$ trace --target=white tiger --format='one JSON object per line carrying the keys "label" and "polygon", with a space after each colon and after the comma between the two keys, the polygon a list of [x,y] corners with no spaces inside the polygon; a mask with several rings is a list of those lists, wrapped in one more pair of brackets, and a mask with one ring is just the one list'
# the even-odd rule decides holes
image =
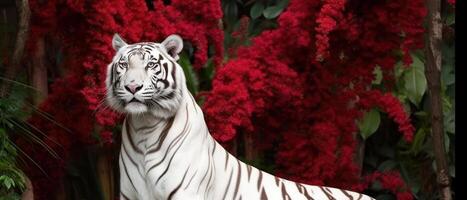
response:
{"label": "white tiger", "polygon": [[113,38],[112,45],[116,52],[112,62],[108,66],[106,83],[107,89],[107,102],[114,109],[127,115],[123,125],[121,150],[119,159],[120,175],[120,198],[134,200],[174,199],[191,200],[217,200],[232,199],[236,200],[277,199],[314,199],[318,200],[335,199],[339,200],[348,199],[358,199],[367,200],[373,198],[361,194],[336,188],[307,185],[276,177],[240,161],[230,154],[211,137],[204,120],[203,113],[186,87],[185,78],[183,70],[176,62],[183,45],[182,39],[176,35],[171,35],[161,43],[146,42],[142,43],[127,44],[116,33]]}

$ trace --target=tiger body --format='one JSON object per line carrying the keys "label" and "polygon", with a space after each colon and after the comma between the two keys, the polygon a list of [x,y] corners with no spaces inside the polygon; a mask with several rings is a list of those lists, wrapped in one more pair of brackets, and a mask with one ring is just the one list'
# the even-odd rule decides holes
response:
{"label": "tiger body", "polygon": [[[181,39],[171,36],[161,44],[155,43],[140,43],[132,45],[128,45],[119,38],[114,37],[113,45],[117,52],[113,62],[109,66],[106,84],[108,90],[107,99],[110,105],[118,111],[127,113],[122,130],[122,143],[119,161],[120,173],[120,185],[121,199],[142,200],[167,199],[219,200],[228,199],[240,200],[271,199],[291,199],[295,200],[308,199],[324,200],[329,199],[373,199],[365,195],[335,188],[307,185],[286,180],[272,175],[240,161],[230,154],[212,138],[206,125],[202,111],[186,87],[185,78],[182,68],[176,63],[177,55],[181,49]],[[122,58],[127,59],[126,72],[118,71]],[[140,65],[145,71],[136,72],[131,68]],[[152,73],[147,66],[152,66],[151,62],[158,62]],[[146,45],[152,45],[152,51],[143,52]],[[129,53],[134,48],[141,49],[140,53]],[[139,79],[145,79],[139,84],[133,84]],[[150,60],[154,58],[160,58],[154,61]]]}

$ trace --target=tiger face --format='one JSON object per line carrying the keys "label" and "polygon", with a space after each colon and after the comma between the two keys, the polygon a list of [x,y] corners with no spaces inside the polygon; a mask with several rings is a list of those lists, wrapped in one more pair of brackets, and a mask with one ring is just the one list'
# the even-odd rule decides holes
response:
{"label": "tiger face", "polygon": [[158,117],[168,118],[174,115],[179,106],[182,95],[183,87],[186,87],[183,69],[177,64],[178,56],[183,47],[182,39],[177,35],[171,35],[161,43],[145,42],[132,44],[128,44],[117,34],[115,34],[112,41],[112,45],[116,52],[112,62],[108,66],[107,70],[106,87],[107,91],[106,95],[107,103],[114,109],[122,113],[135,114],[151,113]]}

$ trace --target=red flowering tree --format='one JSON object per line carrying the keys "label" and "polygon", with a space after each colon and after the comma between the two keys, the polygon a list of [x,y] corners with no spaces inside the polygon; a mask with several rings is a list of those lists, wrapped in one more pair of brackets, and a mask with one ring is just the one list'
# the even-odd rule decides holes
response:
{"label": "red flowering tree", "polygon": [[[272,144],[277,143],[276,154],[276,174],[302,182],[313,184],[334,186],[361,191],[367,187],[361,180],[360,167],[355,162],[358,132],[357,122],[366,111],[376,108],[385,113],[398,125],[400,131],[407,142],[412,140],[414,130],[409,117],[400,101],[390,93],[394,80],[393,70],[397,61],[403,59],[406,65],[412,63],[409,51],[423,47],[423,29],[422,22],[426,13],[422,0],[370,1],[344,0],[306,1],[290,1],[287,8],[278,19],[278,28],[267,31],[252,39],[250,46],[236,49],[236,57],[217,69],[212,88],[204,105],[204,109],[207,121],[213,135],[219,140],[227,143],[238,137],[239,133],[253,135],[255,145],[269,150]],[[383,88],[374,88],[371,83],[375,80],[374,70],[379,65],[385,78]],[[394,188],[395,194],[402,191]],[[390,175],[400,180],[398,175]],[[387,176],[378,176],[383,180]]]}
{"label": "red flowering tree", "polygon": [[209,46],[215,48],[214,63],[219,64],[221,60],[223,51],[223,34],[218,24],[222,14],[219,0],[208,0],[192,2],[177,0],[166,2],[161,1],[127,0],[71,0],[61,1],[57,0],[45,1],[30,1],[33,21],[31,31],[30,48],[33,53],[35,41],[39,38],[53,35],[57,39],[64,58],[60,65],[66,72],[66,76],[55,81],[51,87],[51,92],[40,108],[55,118],[61,125],[52,124],[40,116],[34,116],[30,121],[47,134],[47,142],[55,151],[59,152],[62,159],[58,160],[51,157],[45,151],[29,146],[26,141],[17,141],[39,164],[48,176],[33,166],[27,170],[27,174],[33,181],[36,199],[49,199],[56,189],[63,175],[63,169],[72,152],[79,153],[82,144],[90,144],[98,142],[91,136],[100,136],[105,143],[111,141],[111,130],[119,121],[120,117],[102,105],[105,91],[104,84],[106,68],[114,53],[110,44],[114,33],[120,33],[128,42],[151,41],[160,41],[170,34],[175,33],[180,35],[195,48],[194,61],[195,66],[199,67],[207,61]]}

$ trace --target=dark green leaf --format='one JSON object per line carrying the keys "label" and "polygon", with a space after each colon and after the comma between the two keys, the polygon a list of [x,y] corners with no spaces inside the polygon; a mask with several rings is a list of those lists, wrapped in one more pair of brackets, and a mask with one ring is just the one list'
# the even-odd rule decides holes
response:
{"label": "dark green leaf", "polygon": [[450,166],[449,167],[449,173],[451,177],[455,178],[455,167],[456,166],[452,165]]}
{"label": "dark green leaf", "polygon": [[264,8],[264,6],[262,2],[261,1],[257,1],[252,7],[250,11],[250,15],[252,19],[255,19],[262,15]]}
{"label": "dark green leaf", "polygon": [[376,180],[376,181],[373,182],[370,187],[372,190],[380,191],[382,188],[382,186],[380,182]]}
{"label": "dark green leaf", "polygon": [[378,166],[378,171],[385,171],[394,169],[398,164],[393,160],[387,160],[380,164],[379,168]]}
{"label": "dark green leaf", "polygon": [[368,156],[367,158],[366,156],[364,160],[365,164],[367,164],[375,168],[377,167],[377,158],[374,156]]}
{"label": "dark green leaf", "polygon": [[449,152],[450,148],[450,139],[448,134],[444,134],[445,151],[448,152]]}
{"label": "dark green leaf", "polygon": [[455,114],[452,112],[450,112],[445,114],[443,120],[444,118],[444,123],[445,131],[452,134],[455,134]]}
{"label": "dark green leaf", "polygon": [[377,109],[373,109],[363,115],[365,116],[363,118],[358,124],[360,131],[361,136],[365,139],[366,139],[372,135],[374,133],[375,133],[378,128],[380,124],[380,114],[378,110]]}
{"label": "dark green leaf", "polygon": [[416,133],[410,149],[410,153],[416,154],[420,152],[421,151],[426,137],[426,133],[425,129],[421,128],[419,128]]}
{"label": "dark green leaf", "polygon": [[404,83],[404,87],[407,93],[406,95],[407,95],[409,99],[414,105],[418,106],[422,98],[426,91],[427,85],[427,81],[425,77],[424,70],[424,65],[417,56],[413,56],[413,61],[414,61],[410,68],[403,74]]}
{"label": "dark green leaf", "polygon": [[377,150],[379,155],[383,156],[387,158],[393,159],[395,156],[395,151],[394,147],[390,146],[382,146],[378,149]]}
{"label": "dark green leaf", "polygon": [[225,18],[229,28],[232,30],[233,26],[237,20],[238,12],[238,6],[236,2],[234,1],[227,1],[224,8],[224,18]]}
{"label": "dark green leaf", "polygon": [[445,21],[446,25],[450,26],[454,24],[455,24],[455,13],[449,13],[447,16]]}
{"label": "dark green leaf", "polygon": [[286,7],[288,3],[288,0],[281,0],[278,4],[274,6],[268,7],[265,10],[264,8],[263,14],[266,19],[271,19],[275,18],[281,14],[282,12]]}

